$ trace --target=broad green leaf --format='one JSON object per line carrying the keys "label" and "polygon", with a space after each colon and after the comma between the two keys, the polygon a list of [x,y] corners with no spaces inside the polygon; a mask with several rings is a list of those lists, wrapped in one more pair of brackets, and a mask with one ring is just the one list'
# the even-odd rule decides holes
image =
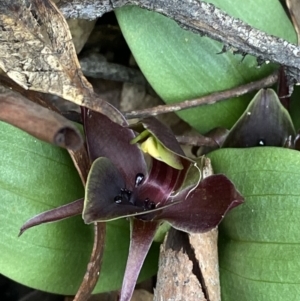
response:
{"label": "broad green leaf", "polygon": [[261,300],[268,301],[281,301],[298,300],[300,293],[300,263],[299,259],[300,245],[300,152],[282,148],[263,147],[259,148],[239,149],[222,149],[209,154],[215,173],[223,173],[233,181],[237,188],[245,198],[245,203],[229,213],[220,226],[219,247],[219,253],[222,295],[222,301],[242,300],[247,301]]}
{"label": "broad green leaf", "polygon": [[[81,217],[77,217],[51,224],[42,225],[29,230],[18,238],[19,229],[27,219],[39,213],[72,201],[84,195],[82,184],[69,156],[65,150],[46,144],[11,126],[0,122],[0,191],[1,195],[0,208],[0,230],[1,234],[0,247],[0,273],[22,284],[41,290],[63,294],[75,294],[83,278],[92,248],[93,238],[93,227],[85,225]],[[121,287],[124,272],[128,253],[130,236],[129,229],[129,223],[125,220],[108,223],[107,234],[102,270],[95,292],[114,290]],[[140,279],[144,279],[154,274],[157,268],[158,250],[158,245],[154,245],[143,270]]]}
{"label": "broad green leaf", "polygon": [[[201,96],[226,89],[232,88],[245,83],[262,78],[267,75],[277,67],[273,64],[265,65],[257,69],[256,58],[247,55],[242,62],[242,56],[230,53],[218,54],[222,48],[222,44],[182,29],[173,21],[159,14],[133,7],[125,7],[115,11],[123,33],[138,64],[152,86],[165,102],[172,103]],[[231,15],[239,18],[251,25],[266,32],[286,39],[292,42],[296,42],[296,36],[294,30],[279,1],[273,0],[239,1],[233,0],[212,0],[211,2]],[[178,115],[199,131],[204,132],[216,127],[230,128],[244,111],[253,95],[250,95],[208,106],[181,111]]]}

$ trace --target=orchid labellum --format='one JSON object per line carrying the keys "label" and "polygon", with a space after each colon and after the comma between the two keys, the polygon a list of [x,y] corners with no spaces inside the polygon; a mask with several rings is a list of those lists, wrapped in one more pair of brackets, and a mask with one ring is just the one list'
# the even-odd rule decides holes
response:
{"label": "orchid labellum", "polygon": [[165,221],[175,228],[187,232],[203,232],[211,230],[218,225],[229,210],[243,202],[243,198],[227,178],[220,174],[202,178],[201,165],[202,159],[195,161],[186,157],[171,131],[157,120],[153,118],[146,119],[131,127],[121,126],[102,114],[89,110],[83,110],[87,150],[92,164],[87,180],[84,200],[79,200],[59,208],[54,209],[34,217],[23,225],[21,232],[31,227],[45,222],[57,220],[82,213],[84,223],[103,222],[121,218],[128,218],[131,226],[131,240],[129,254],[120,297],[121,301],[130,300],[142,265],[158,228]]}

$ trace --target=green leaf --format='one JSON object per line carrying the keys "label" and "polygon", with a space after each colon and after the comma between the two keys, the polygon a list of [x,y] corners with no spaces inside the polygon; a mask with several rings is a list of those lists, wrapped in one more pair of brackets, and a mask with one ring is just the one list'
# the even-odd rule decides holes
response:
{"label": "green leaf", "polygon": [[[71,218],[60,222],[38,226],[28,231],[18,238],[19,229],[27,219],[39,213],[72,201],[84,195],[82,184],[70,158],[66,151],[42,142],[11,126],[0,122],[0,191],[1,195],[0,210],[0,230],[1,234],[0,247],[0,272],[10,278],[25,285],[42,290],[62,294],[75,294],[83,278],[90,255],[93,241],[93,227],[85,225],[80,217]],[[102,268],[99,281],[94,292],[114,290],[121,287],[124,272],[128,253],[130,236],[129,229],[129,223],[124,220],[109,223],[107,227],[107,235]],[[157,270],[158,250],[158,244],[155,244],[152,249],[141,274],[140,281],[154,274]]]}
{"label": "green leaf", "polygon": [[282,148],[262,147],[260,148],[238,149],[222,149],[209,154],[215,173],[223,173],[233,181],[237,188],[245,198],[245,203],[232,211],[227,215],[220,227],[219,254],[222,294],[222,301],[242,300],[247,301],[261,300],[268,301],[280,300],[281,301],[298,300],[300,293],[300,263],[299,259],[300,243],[300,152]]}
{"label": "green leaf", "polygon": [[[133,7],[125,7],[115,11],[123,33],[139,66],[149,82],[166,103],[172,103],[184,100],[191,99],[222,90],[232,88],[245,83],[262,78],[277,68],[274,64],[265,65],[257,69],[256,58],[247,55],[242,62],[242,56],[230,53],[218,54],[222,48],[222,44],[182,29],[174,21],[159,14]],[[292,42],[296,42],[296,36],[293,28],[279,1],[269,0],[243,1],[229,0],[211,0],[213,4],[234,16],[240,18],[249,24],[268,33],[284,38]],[[177,114],[200,132],[206,132],[216,127],[230,128],[244,111],[254,94],[211,105],[182,111]]]}

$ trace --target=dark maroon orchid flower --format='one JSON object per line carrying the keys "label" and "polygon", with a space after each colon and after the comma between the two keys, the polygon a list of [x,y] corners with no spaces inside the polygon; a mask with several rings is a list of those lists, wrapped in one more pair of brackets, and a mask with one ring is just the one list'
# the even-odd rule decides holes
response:
{"label": "dark maroon orchid flower", "polygon": [[229,131],[229,130],[222,128],[216,128],[206,134],[214,143],[214,145],[200,148],[195,148],[194,151],[197,155],[207,153],[215,149],[221,148],[241,148],[261,146],[270,146],[294,148],[300,151],[300,131],[296,134],[293,123],[288,111],[282,104],[277,94],[271,89],[260,89],[251,101],[245,111]]}
{"label": "dark maroon orchid flower", "polygon": [[[234,186],[224,175],[213,175],[203,179],[201,168],[202,160],[194,161],[187,158],[184,154],[171,131],[155,119],[149,118],[131,128],[118,125],[105,116],[87,109],[84,113],[84,125],[87,148],[92,165],[87,179],[84,203],[82,212],[82,200],[44,213],[28,221],[21,229],[24,230],[43,222],[51,221],[81,213],[85,223],[104,222],[120,218],[128,217],[131,224],[131,241],[128,259],[122,287],[120,301],[130,300],[139,273],[157,230],[163,222],[167,222],[177,229],[188,232],[203,232],[211,230],[218,225],[229,210],[242,203],[243,199]],[[56,218],[51,217],[52,212],[56,212]],[[136,138],[135,131],[140,133]]]}
{"label": "dark maroon orchid flower", "polygon": [[261,89],[254,97],[243,114],[231,129],[222,146],[223,147],[232,147],[236,148],[245,147],[266,146],[289,147],[293,147],[294,143],[296,144],[295,135],[295,130],[290,116],[287,110],[281,103],[275,91],[271,89]]}

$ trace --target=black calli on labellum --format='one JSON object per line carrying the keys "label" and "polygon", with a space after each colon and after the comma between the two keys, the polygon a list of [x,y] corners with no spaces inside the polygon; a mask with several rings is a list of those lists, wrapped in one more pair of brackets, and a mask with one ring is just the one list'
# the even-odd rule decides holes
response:
{"label": "black calli on labellum", "polygon": [[[201,160],[197,162],[186,157],[172,132],[155,118],[146,118],[131,128],[119,125],[100,113],[85,109],[83,118],[87,149],[92,164],[87,180],[84,199],[40,214],[27,222],[22,227],[21,232],[31,227],[45,222],[57,220],[74,215],[81,214],[85,223],[104,222],[121,218],[129,218],[131,230],[130,248],[121,292],[120,301],[127,301],[131,298],[139,273],[157,230],[163,222],[167,222],[177,229],[187,232],[206,232],[216,227],[222,220],[228,211],[243,202],[243,198],[236,189],[232,182],[223,175],[219,174],[202,179]],[[145,161],[145,153],[149,160]],[[139,133],[136,137],[135,132]]]}

